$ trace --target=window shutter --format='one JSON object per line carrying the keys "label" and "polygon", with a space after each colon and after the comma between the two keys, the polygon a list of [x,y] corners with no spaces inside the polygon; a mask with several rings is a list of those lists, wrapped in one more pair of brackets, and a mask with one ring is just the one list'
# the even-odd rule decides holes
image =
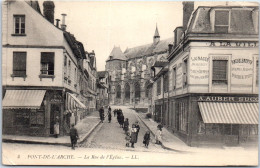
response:
{"label": "window shutter", "polygon": [[18,76],[22,76],[26,75],[26,52],[14,52],[13,55],[13,74]]}

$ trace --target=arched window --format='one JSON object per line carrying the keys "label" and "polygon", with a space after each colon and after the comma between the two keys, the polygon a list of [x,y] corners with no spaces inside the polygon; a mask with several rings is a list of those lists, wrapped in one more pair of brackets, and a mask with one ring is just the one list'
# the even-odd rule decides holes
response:
{"label": "arched window", "polygon": [[116,98],[120,99],[121,97],[121,86],[119,84],[116,88]]}
{"label": "arched window", "polygon": [[136,99],[140,99],[140,89],[141,91],[139,82],[136,82],[134,88],[135,86],[135,97]]}
{"label": "arched window", "polygon": [[127,82],[125,85],[125,99],[130,99],[130,86]]}

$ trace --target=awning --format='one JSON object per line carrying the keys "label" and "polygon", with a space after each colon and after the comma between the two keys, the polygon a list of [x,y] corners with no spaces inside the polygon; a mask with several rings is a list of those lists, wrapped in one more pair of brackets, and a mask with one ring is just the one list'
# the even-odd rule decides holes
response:
{"label": "awning", "polygon": [[258,103],[230,103],[210,102],[199,102],[199,107],[204,123],[214,123],[233,124],[258,124]]}
{"label": "awning", "polygon": [[66,96],[66,112],[73,112],[74,110],[81,109],[87,109],[87,107],[77,98],[76,97],[76,96],[70,93],[67,93]]}
{"label": "awning", "polygon": [[7,90],[4,98],[2,102],[3,109],[39,109],[43,100],[46,90]]}

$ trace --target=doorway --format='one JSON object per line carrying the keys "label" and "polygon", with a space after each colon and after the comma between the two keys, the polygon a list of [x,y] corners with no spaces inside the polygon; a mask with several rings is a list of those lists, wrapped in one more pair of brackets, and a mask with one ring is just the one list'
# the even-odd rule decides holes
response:
{"label": "doorway", "polygon": [[51,104],[50,115],[50,134],[53,135],[54,133],[54,125],[57,120],[60,122],[59,120],[60,118],[60,109],[61,111],[60,106],[59,104]]}

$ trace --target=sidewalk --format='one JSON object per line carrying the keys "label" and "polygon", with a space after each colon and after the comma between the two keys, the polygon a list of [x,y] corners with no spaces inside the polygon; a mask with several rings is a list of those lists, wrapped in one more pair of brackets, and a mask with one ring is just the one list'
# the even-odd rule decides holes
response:
{"label": "sidewalk", "polygon": [[[68,136],[61,136],[57,138],[51,137],[42,137],[30,136],[10,135],[2,135],[2,141],[5,142],[18,142],[23,143],[42,144],[57,145],[61,145],[70,146],[70,137]],[[98,111],[94,111],[79,122],[75,127],[78,131],[79,137],[78,143],[80,143],[84,141],[93,131],[99,124],[100,122],[99,114]]]}

